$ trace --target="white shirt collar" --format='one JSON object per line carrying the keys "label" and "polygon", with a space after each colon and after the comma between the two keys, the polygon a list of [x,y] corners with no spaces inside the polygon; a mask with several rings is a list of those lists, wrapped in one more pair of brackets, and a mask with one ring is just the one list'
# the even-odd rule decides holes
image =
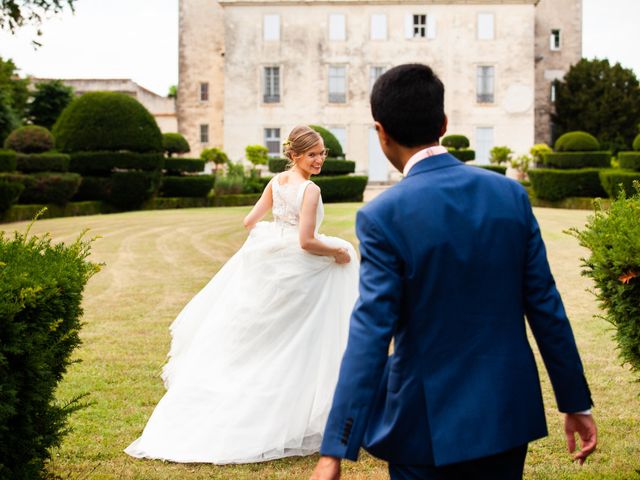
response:
{"label": "white shirt collar", "polygon": [[403,169],[403,175],[407,176],[412,167],[420,161],[428,157],[442,154],[449,152],[446,148],[440,145],[428,147],[419,151],[411,157],[405,165]]}

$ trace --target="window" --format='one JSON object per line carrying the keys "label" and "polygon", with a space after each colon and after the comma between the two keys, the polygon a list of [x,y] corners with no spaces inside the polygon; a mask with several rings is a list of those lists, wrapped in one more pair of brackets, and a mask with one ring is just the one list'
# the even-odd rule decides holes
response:
{"label": "window", "polygon": [[[347,149],[346,140],[346,127],[332,127],[328,129],[336,138],[340,144],[344,153],[346,153],[346,147]],[[330,157],[334,156],[335,152],[328,151],[329,158]]]}
{"label": "window", "polygon": [[265,15],[263,21],[263,30],[264,40],[269,41],[280,41],[280,16],[276,14],[271,14],[269,15]]}
{"label": "window", "polygon": [[476,127],[476,158],[478,163],[485,164],[489,163],[490,150],[494,147],[494,131],[493,127]]}
{"label": "window", "polygon": [[561,49],[561,33],[560,29],[553,29],[552,31],[551,29],[550,40],[550,49],[556,51]]}
{"label": "window", "polygon": [[435,16],[424,14],[409,14],[405,16],[405,36],[407,39],[416,38],[423,38],[434,39],[436,36],[436,25]]}
{"label": "window", "polygon": [[384,14],[373,14],[371,17],[371,40],[387,40],[387,16]]}
{"label": "window", "polygon": [[207,124],[200,124],[200,143],[201,143],[205,144],[209,142],[209,125]]}
{"label": "window", "polygon": [[328,99],[330,103],[346,103],[346,66],[333,66],[329,66],[329,97]]}
{"label": "window", "polygon": [[280,68],[276,66],[271,66],[269,67],[264,67],[263,86],[264,90],[263,99],[264,103],[280,103]]}
{"label": "window", "polygon": [[342,41],[346,40],[346,22],[345,15],[341,14],[329,14],[329,40]]}
{"label": "window", "polygon": [[202,82],[204,83],[200,83],[200,101],[208,101],[209,99],[209,84],[206,82]]}
{"label": "window", "polygon": [[379,77],[386,71],[386,67],[382,66],[371,66],[370,69],[369,81],[369,86],[370,92],[373,88],[373,86]]}
{"label": "window", "polygon": [[495,75],[493,66],[477,66],[477,103],[494,103],[494,77]]}
{"label": "window", "polygon": [[426,38],[427,34],[427,15],[421,14],[414,15],[413,16],[413,38],[419,37],[417,38]]}
{"label": "window", "polygon": [[483,40],[490,40],[494,38],[494,13],[479,13],[477,19],[477,35],[478,39]]}
{"label": "window", "polygon": [[281,156],[280,137],[280,128],[264,128],[264,139],[265,145],[268,150],[268,155],[273,157],[277,157]]}
{"label": "window", "polygon": [[557,85],[556,81],[552,81],[550,87],[550,99],[551,103],[555,103],[556,99],[557,91]]}

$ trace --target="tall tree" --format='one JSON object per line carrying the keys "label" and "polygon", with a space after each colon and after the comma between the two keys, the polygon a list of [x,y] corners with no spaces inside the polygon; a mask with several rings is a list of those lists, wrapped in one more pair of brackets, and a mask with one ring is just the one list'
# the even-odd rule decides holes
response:
{"label": "tall tree", "polygon": [[29,97],[28,85],[29,81],[26,79],[19,78],[18,69],[11,59],[3,60],[0,56],[0,89],[6,93],[7,97],[4,101],[7,101],[9,106],[21,121],[24,117],[26,112],[26,108]]}
{"label": "tall tree", "polygon": [[12,34],[20,27],[29,24],[35,25],[39,27],[46,16],[61,13],[67,6],[73,11],[76,0],[0,0],[0,29],[5,30],[9,30]]}
{"label": "tall tree", "polygon": [[610,149],[614,151],[629,149],[634,138],[637,134],[640,121],[640,88],[638,80],[632,70],[623,68],[619,63],[611,66],[608,60],[591,60],[584,59],[573,65],[563,79],[557,83],[557,94],[555,104],[555,113],[552,117],[559,135],[569,131],[582,130],[590,133],[598,138],[603,149]]}
{"label": "tall tree", "polygon": [[0,88],[0,150],[3,147],[4,141],[11,131],[19,126],[19,121],[14,111],[9,104],[9,97],[7,93],[4,89]]}
{"label": "tall tree", "polygon": [[32,100],[28,107],[28,117],[33,124],[42,126],[50,129],[66,106],[70,103],[73,98],[73,89],[65,85],[59,80],[53,80],[36,84],[35,91],[32,95]]}

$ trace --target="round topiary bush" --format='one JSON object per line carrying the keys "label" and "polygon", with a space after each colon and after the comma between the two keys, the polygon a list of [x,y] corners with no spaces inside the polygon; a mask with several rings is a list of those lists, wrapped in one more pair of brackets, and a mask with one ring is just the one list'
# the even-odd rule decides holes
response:
{"label": "round topiary bush", "polygon": [[331,157],[344,157],[344,153],[341,145],[337,138],[328,130],[320,126],[314,125],[309,125],[309,127],[319,133],[323,139],[325,147]]}
{"label": "round topiary bush", "polygon": [[190,147],[187,141],[183,135],[179,133],[163,133],[162,136],[163,148],[165,152],[170,158],[172,154],[179,154],[186,153],[190,151]]}
{"label": "round topiary bush", "polygon": [[562,135],[556,140],[554,147],[556,152],[561,152],[565,151],[570,152],[598,151],[600,147],[598,140],[592,135],[586,132],[580,131],[575,131],[573,132],[569,132]]}
{"label": "round topiary bush", "polygon": [[51,132],[47,129],[40,126],[31,125],[18,128],[12,131],[6,139],[4,143],[4,147],[22,153],[42,153],[53,149],[54,145],[54,138]]}
{"label": "round topiary bush", "polygon": [[470,145],[469,139],[466,136],[453,134],[453,135],[444,136],[441,142],[441,145],[448,148],[459,149],[464,149],[469,147]]}
{"label": "round topiary bush", "polygon": [[163,152],[162,135],[154,118],[143,105],[133,98],[125,94],[113,92],[90,92],[74,99],[64,110],[53,127],[53,132],[58,150],[69,153],[84,151],[116,151],[149,152]]}
{"label": "round topiary bush", "polygon": [[633,141],[632,146],[633,150],[636,151],[640,151],[640,134],[638,135],[637,135]]}

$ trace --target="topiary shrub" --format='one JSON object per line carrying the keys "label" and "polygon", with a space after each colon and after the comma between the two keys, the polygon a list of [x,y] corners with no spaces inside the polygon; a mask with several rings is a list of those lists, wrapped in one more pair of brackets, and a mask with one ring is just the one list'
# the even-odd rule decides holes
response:
{"label": "topiary shrub", "polygon": [[460,149],[462,150],[449,149],[448,152],[462,162],[466,162],[471,161],[475,159],[475,151],[470,149]]}
{"label": "topiary shrub", "polygon": [[346,175],[355,172],[356,162],[349,160],[338,159],[332,158],[327,158],[324,162],[321,171],[320,176],[327,176]]}
{"label": "topiary shrub", "polygon": [[313,180],[320,188],[323,202],[327,203],[344,202],[362,202],[363,196],[368,180],[367,176],[349,176],[314,177]]}
{"label": "topiary shrub", "polygon": [[632,149],[635,151],[640,151],[640,134],[634,138],[632,145]]}
{"label": "topiary shrub", "polygon": [[640,181],[640,172],[628,171],[629,170],[608,169],[600,172],[600,178],[602,186],[609,196],[611,198],[617,198],[620,194],[620,190],[624,191],[626,195],[632,195],[636,192],[633,186],[634,181]]}
{"label": "topiary shrub", "polygon": [[167,176],[162,179],[162,183],[160,189],[160,194],[165,197],[206,197],[214,187],[215,175],[194,175],[192,176]]}
{"label": "topiary shrub", "polygon": [[216,172],[220,165],[225,164],[230,161],[226,153],[220,149],[215,147],[207,148],[202,151],[199,158],[207,162],[214,162]]}
{"label": "topiary shrub", "polygon": [[21,182],[3,178],[4,177],[0,176],[0,213],[2,213],[9,209],[14,203],[16,203],[20,195],[24,189],[24,186]]}
{"label": "topiary shrub", "polygon": [[56,389],[71,363],[72,352],[79,346],[82,310],[81,305],[83,291],[88,279],[99,270],[99,266],[88,261],[91,242],[79,238],[72,244],[58,243],[52,244],[50,237],[16,233],[9,237],[2,232],[0,237],[0,354],[0,476],[4,479],[24,479],[50,478],[44,471],[45,462],[50,458],[52,448],[59,445],[67,431],[67,417],[81,406],[78,398],[56,398]]}
{"label": "topiary shrub", "polygon": [[25,188],[19,198],[18,202],[22,204],[50,204],[65,205],[75,195],[82,180],[80,175],[73,173],[54,173],[45,172],[22,176]]}
{"label": "topiary shrub", "polygon": [[116,169],[125,169],[149,171],[158,171],[162,169],[166,160],[161,153],[113,152],[104,151],[102,152],[81,152],[69,154],[71,159],[69,169],[71,171],[83,174],[93,174],[104,175],[109,173]]}
{"label": "topiary shrub", "polygon": [[54,145],[54,138],[50,131],[43,127],[31,125],[18,128],[11,132],[4,142],[5,149],[10,149],[22,153],[39,153],[48,151],[53,149]]}
{"label": "topiary shrub", "polygon": [[309,125],[309,127],[319,133],[323,139],[324,145],[328,152],[331,157],[344,157],[344,153],[341,145],[337,138],[328,130],[320,126],[316,125]]}
{"label": "topiary shrub", "polygon": [[638,217],[640,210],[640,183],[636,182],[634,195],[627,197],[622,191],[606,210],[599,201],[595,203],[595,214],[589,218],[584,230],[570,229],[570,233],[579,240],[580,245],[590,250],[590,257],[582,259],[583,275],[592,279],[596,288],[595,295],[607,321],[615,328],[614,337],[618,346],[619,355],[623,363],[630,365],[632,371],[640,378],[640,224]]}
{"label": "topiary shrub", "polygon": [[170,157],[174,154],[181,154],[190,152],[190,147],[186,139],[182,134],[178,133],[163,133],[162,136],[162,143],[164,152]]}
{"label": "topiary shrub", "polygon": [[245,153],[246,159],[250,161],[254,166],[267,164],[268,158],[268,148],[262,145],[249,145],[245,147]]}
{"label": "topiary shrub", "polygon": [[270,158],[268,161],[268,168],[270,172],[275,173],[279,173],[285,171],[289,162],[289,160],[285,158]]}
{"label": "topiary shrub", "polygon": [[599,168],[606,168],[611,166],[611,161],[612,153],[607,151],[585,151],[581,152],[553,152],[544,154],[543,159],[544,166],[549,168],[570,169],[594,167]]}
{"label": "topiary shrub", "polygon": [[470,144],[469,140],[466,136],[453,134],[443,137],[441,141],[441,145],[450,149],[458,150],[465,149],[469,148]]}
{"label": "topiary shrub", "polygon": [[640,152],[632,151],[634,152],[619,152],[618,154],[619,166],[624,169],[628,169],[633,170],[640,171]]}
{"label": "topiary shrub", "polygon": [[599,169],[583,169],[567,170],[545,169],[534,169],[529,171],[529,176],[533,190],[538,198],[546,200],[555,201],[570,197],[605,197],[606,193],[603,188],[600,182]]}
{"label": "topiary shrub", "polygon": [[86,151],[105,151],[162,152],[162,136],[154,118],[137,100],[125,94],[113,92],[89,92],[73,100],[64,110],[54,125],[53,129],[57,150],[67,153]]}
{"label": "topiary shrub", "polygon": [[30,154],[17,154],[16,161],[16,170],[24,173],[47,172],[65,172],[69,170],[70,159],[70,155],[51,152],[46,153]]}
{"label": "topiary shrub", "polygon": [[556,152],[578,152],[597,151],[600,147],[598,140],[592,135],[586,132],[580,131],[572,131],[574,132],[569,132],[562,135],[556,140],[554,147]]}
{"label": "topiary shrub", "polygon": [[112,182],[110,177],[88,176],[83,176],[79,187],[72,199],[72,201],[103,201],[108,202],[111,194],[111,188]]}
{"label": "topiary shrub", "polygon": [[482,168],[499,174],[504,175],[506,174],[507,167],[502,165],[473,165],[476,167]]}
{"label": "topiary shrub", "polygon": [[489,160],[491,164],[499,165],[503,163],[506,163],[510,161],[514,152],[510,148],[506,146],[494,146],[490,151],[490,155]]}
{"label": "topiary shrub", "polygon": [[179,175],[183,173],[192,173],[203,172],[205,167],[205,160],[192,158],[167,158],[164,165],[165,169],[169,175]]}
{"label": "topiary shrub", "polygon": [[17,155],[15,151],[11,150],[0,150],[0,172],[11,172],[16,170],[17,160]]}
{"label": "topiary shrub", "polygon": [[111,178],[111,189],[109,199],[109,203],[122,210],[133,210],[137,209],[157,191],[161,178],[159,173],[155,172],[131,171],[125,172],[115,172]]}

